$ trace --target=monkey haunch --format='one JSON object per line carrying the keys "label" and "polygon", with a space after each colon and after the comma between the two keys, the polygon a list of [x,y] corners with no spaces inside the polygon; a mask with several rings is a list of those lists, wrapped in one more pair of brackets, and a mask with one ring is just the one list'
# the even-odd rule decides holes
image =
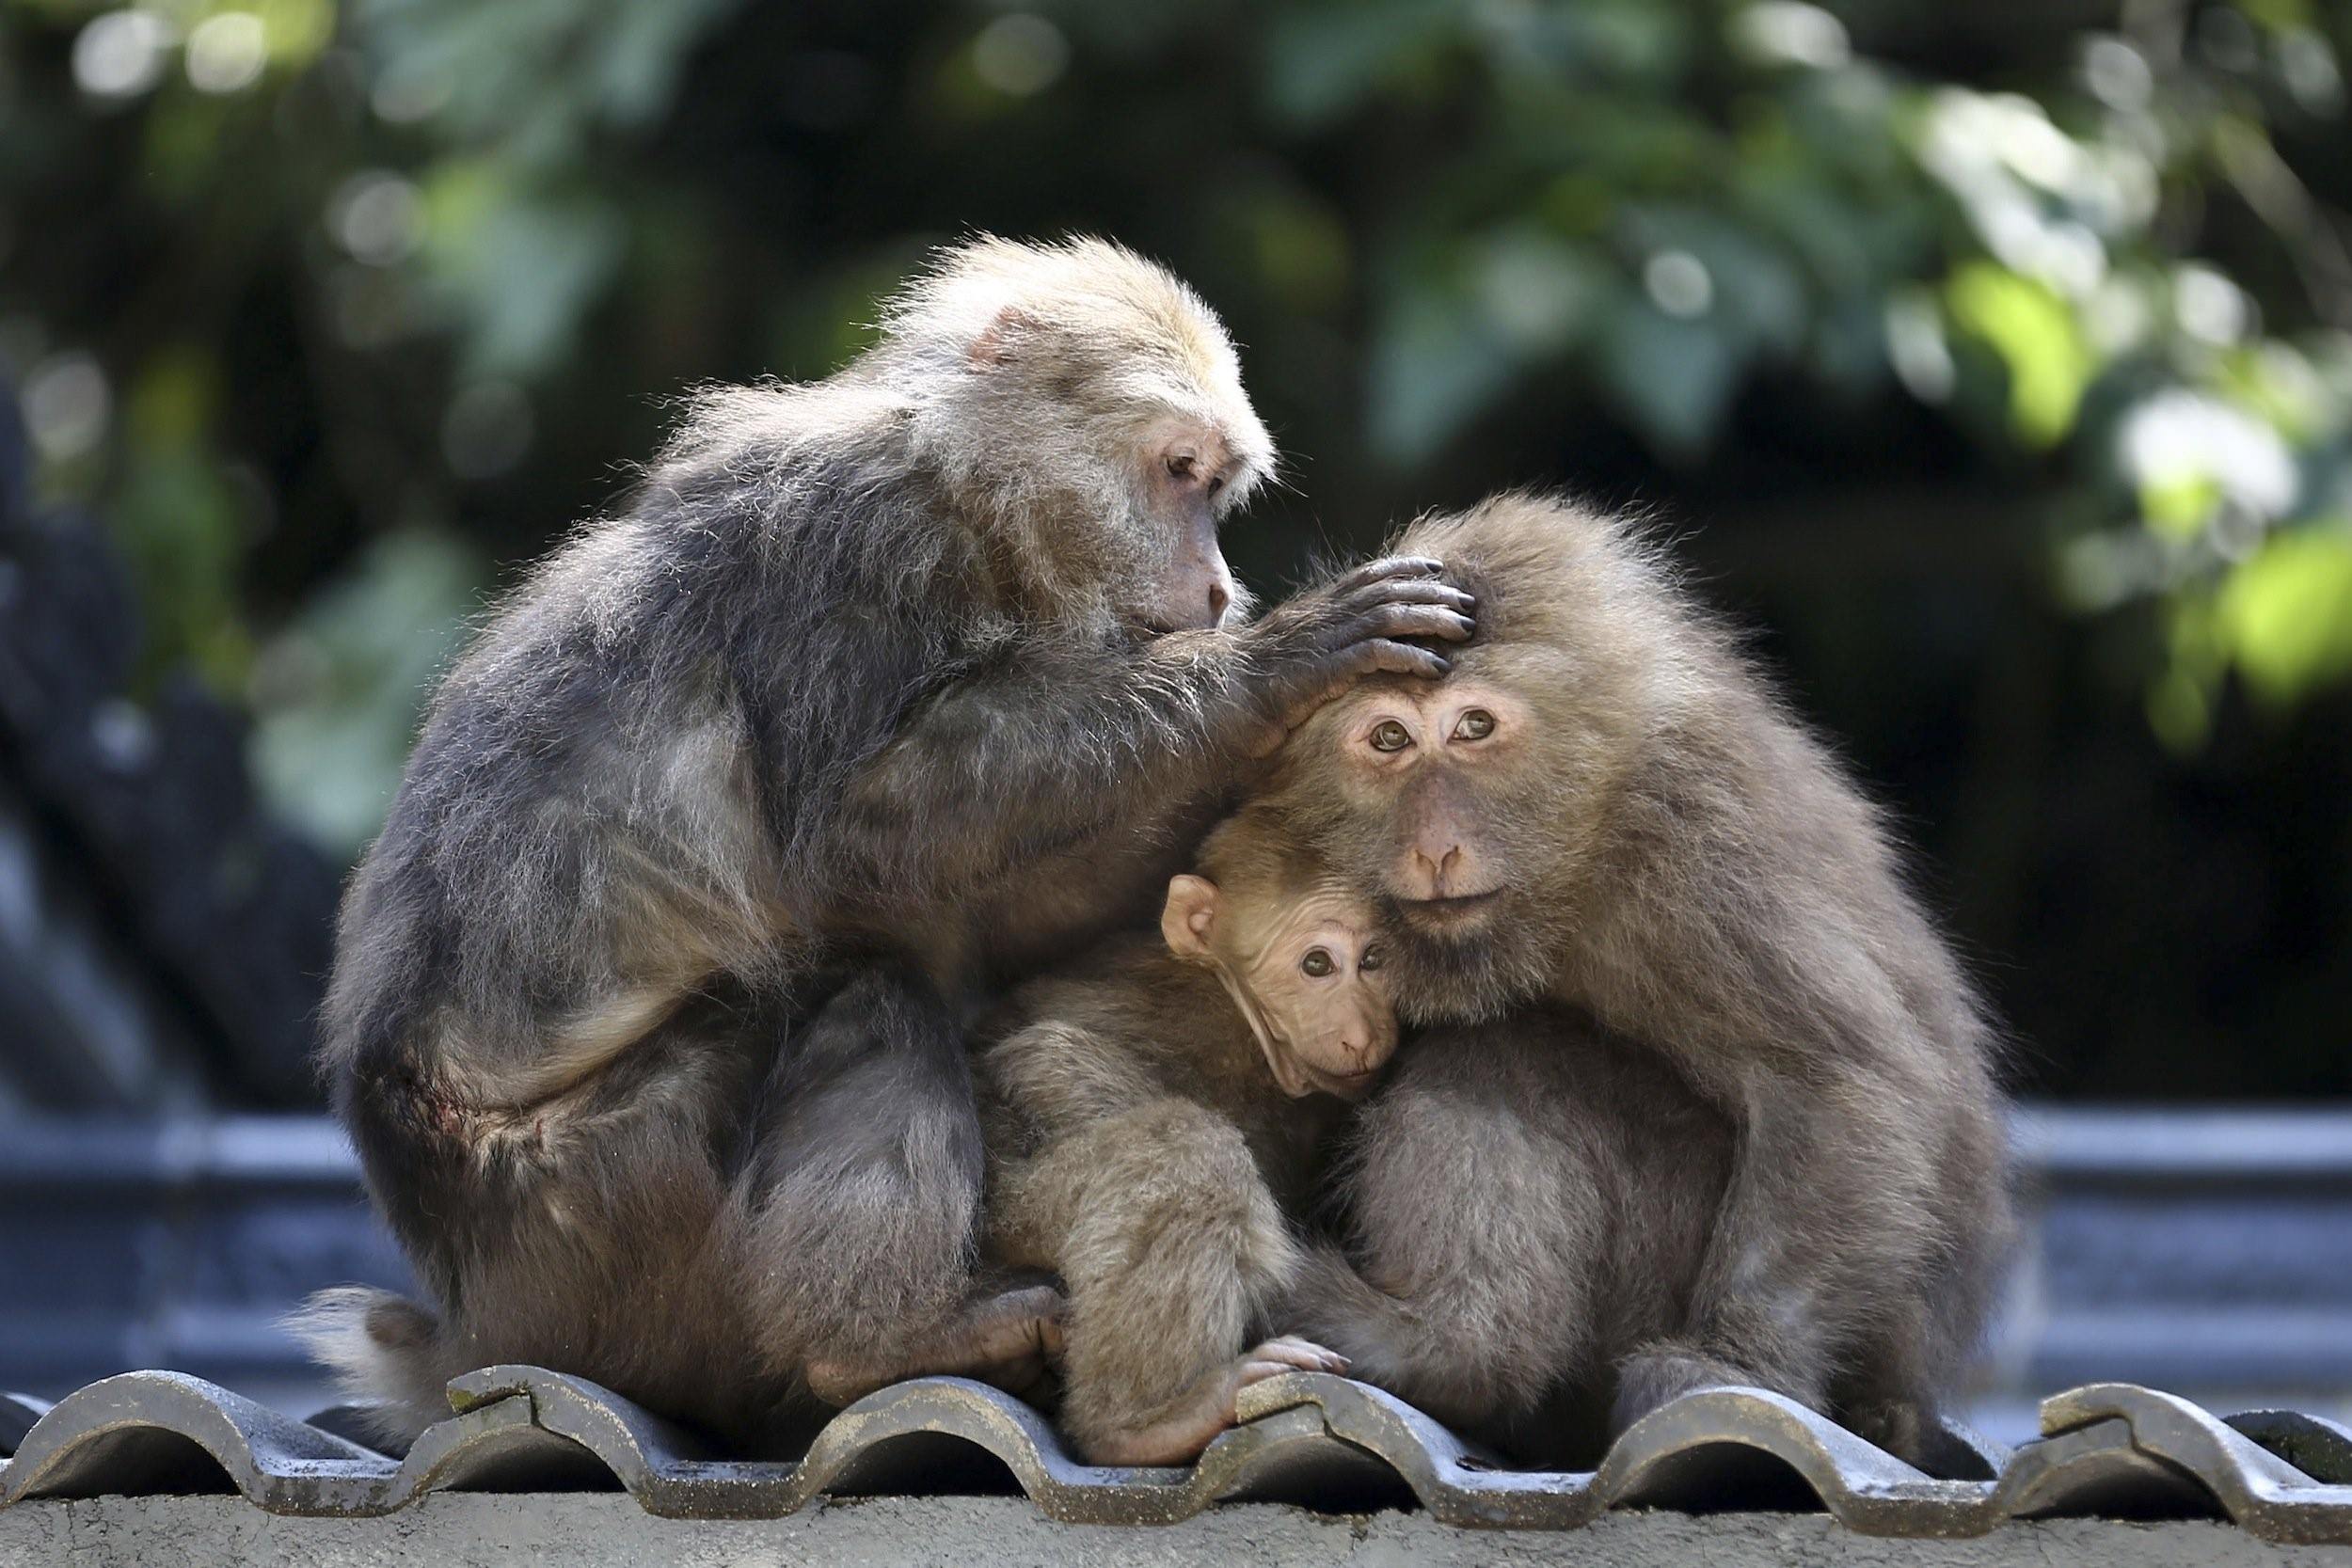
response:
{"label": "monkey haunch", "polygon": [[1600,1457],[1620,1363],[1639,1363],[1683,1330],[1726,1188],[1733,1139],[1729,1120],[1696,1098],[1658,1055],[1613,1038],[1584,1017],[1525,1006],[1496,1022],[1426,1029],[1401,1053],[1389,1082],[1362,1111],[1327,1175],[1346,1248],[1316,1243],[1273,1322],[1345,1354],[1356,1376],[1392,1390],[1456,1429],[1543,1467],[1588,1467]]}
{"label": "monkey haunch", "polygon": [[[1619,1421],[1702,1382],[1756,1382],[1837,1413],[1899,1449],[1915,1451],[1916,1423],[1975,1344],[2010,1227],[1992,1029],[1951,957],[1903,887],[1877,817],[1720,633],[1674,588],[1668,568],[1622,524],[1534,499],[1510,496],[1408,529],[1405,547],[1437,554],[1480,598],[1480,638],[1439,684],[1368,683],[1319,713],[1291,739],[1263,805],[1382,901],[1395,993],[1409,1020],[1477,1023],[1530,1001],[1575,1008],[1664,1064],[1722,1118],[1731,1155],[1727,1184],[1676,1323],[1621,1366]],[[1486,1402],[1502,1413],[1525,1410],[1578,1365],[1566,1353],[1515,1362],[1484,1314],[1576,1310],[1540,1246],[1458,1250],[1488,1193],[1448,1180],[1446,1163],[1466,1141],[1537,1151],[1583,1135],[1573,1085],[1447,1097],[1460,1134],[1421,1146],[1417,1171],[1379,1146],[1382,1125],[1411,1126],[1422,1081],[1408,1072],[1383,1098],[1364,1159],[1385,1175],[1377,1202],[1354,1195],[1359,1255],[1413,1312],[1357,1318],[1343,1299],[1310,1304],[1296,1325],[1417,1388],[1457,1363],[1463,1341],[1491,1352]],[[1423,1045],[1454,1053],[1453,1080],[1515,1082],[1543,1025],[1519,1018],[1502,1031],[1459,1027]],[[1623,1247],[1663,1223],[1632,1189]]]}
{"label": "monkey haunch", "polygon": [[[821,385],[728,390],[704,397],[625,518],[589,526],[513,595],[439,691],[388,821],[347,895],[325,1023],[325,1059],[376,1199],[441,1309],[438,1318],[380,1292],[340,1293],[317,1306],[313,1339],[364,1393],[405,1400],[396,1425],[429,1421],[447,1376],[491,1360],[534,1361],[597,1379],[669,1414],[764,1444],[798,1424],[801,1372],[819,1361],[837,1384],[948,1334],[966,1295],[983,1160],[960,1024],[965,993],[1146,900],[1230,771],[1364,673],[1441,673],[1444,659],[1398,637],[1462,639],[1470,602],[1420,562],[1379,562],[1242,626],[1215,531],[1272,461],[1222,327],[1181,283],[1114,246],[978,244],[954,254],[898,303],[874,351]],[[985,1308],[966,1341],[1000,1344],[1003,1313]]]}
{"label": "monkey haunch", "polygon": [[1095,1463],[1164,1464],[1187,1460],[1232,1419],[1239,1387],[1289,1369],[1344,1370],[1344,1362],[1317,1345],[1287,1337],[1243,1349],[1300,1263],[1286,1217],[1306,1201],[1313,1147],[1342,1101],[1364,1093],[1394,1047],[1397,1031],[1370,939],[1370,907],[1240,818],[1214,834],[1200,858],[1207,877],[1177,876],[1170,884],[1161,940],[1141,936],[1114,940],[1078,964],[1023,989],[1009,1003],[1006,1035],[983,1055],[996,1168],[989,1203],[992,1247],[1005,1261],[1057,1271],[1069,1290],[1062,1420],[1082,1451]]}

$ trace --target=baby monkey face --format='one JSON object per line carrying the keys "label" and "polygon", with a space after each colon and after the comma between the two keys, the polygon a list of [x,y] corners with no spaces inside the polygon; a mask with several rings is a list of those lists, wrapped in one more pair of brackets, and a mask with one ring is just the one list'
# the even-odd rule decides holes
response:
{"label": "baby monkey face", "polygon": [[1371,907],[1342,892],[1323,886],[1279,895],[1231,896],[1203,878],[1181,875],[1171,880],[1162,930],[1178,956],[1213,967],[1249,1022],[1279,1088],[1294,1099],[1320,1091],[1353,1101],[1368,1093],[1397,1045],[1398,1034]]}

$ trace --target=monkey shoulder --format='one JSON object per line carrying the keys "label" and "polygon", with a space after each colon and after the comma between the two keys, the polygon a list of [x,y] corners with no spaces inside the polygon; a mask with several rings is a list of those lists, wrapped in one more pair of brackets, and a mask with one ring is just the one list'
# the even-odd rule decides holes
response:
{"label": "monkey shoulder", "polygon": [[983,1029],[982,1074],[1008,1102],[1057,1121],[1088,1121],[1153,1100],[1181,1099],[1229,1117],[1261,1092],[1250,1075],[1264,1079],[1263,1092],[1274,1092],[1245,1019],[1213,973],[1170,955],[1155,932],[1113,936],[1066,966],[1020,987]]}

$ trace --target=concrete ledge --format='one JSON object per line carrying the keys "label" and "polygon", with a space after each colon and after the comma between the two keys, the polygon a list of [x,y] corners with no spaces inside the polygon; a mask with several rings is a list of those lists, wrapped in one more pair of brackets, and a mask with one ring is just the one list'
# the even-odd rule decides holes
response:
{"label": "concrete ledge", "polygon": [[1915,1568],[1992,1568],[2010,1564],[2105,1568],[2352,1566],[2352,1546],[2266,1544],[2227,1525],[2199,1521],[2137,1524],[2078,1518],[2008,1525],[1971,1540],[1893,1540],[1858,1535],[1820,1514],[1626,1513],[1605,1516],[1579,1532],[1503,1535],[1446,1526],[1421,1513],[1324,1515],[1272,1504],[1236,1504],[1152,1530],[1054,1523],[1020,1498],[946,1497],[827,1501],[788,1518],[764,1521],[668,1520],[646,1514],[625,1496],[439,1494],[422,1499],[393,1521],[268,1515],[231,1497],[108,1497],[29,1502],[0,1514],[0,1568],[142,1568],[164,1563],[238,1563],[249,1568],[607,1568],[660,1562],[682,1568],[775,1568],[952,1564],[956,1568],[1094,1568],[1133,1561],[1167,1568],[1247,1562],[1292,1568],[1326,1565],[1595,1564],[1617,1568],[1683,1568],[1692,1563]]}

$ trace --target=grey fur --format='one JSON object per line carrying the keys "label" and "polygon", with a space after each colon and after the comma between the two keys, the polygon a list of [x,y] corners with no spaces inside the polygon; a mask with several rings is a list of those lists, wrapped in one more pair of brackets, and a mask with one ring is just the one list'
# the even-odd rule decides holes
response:
{"label": "grey fur", "polygon": [[381,1207],[438,1307],[436,1326],[371,1296],[330,1297],[308,1321],[322,1354],[411,1429],[435,1416],[418,1391],[485,1362],[531,1361],[592,1377],[665,1413],[764,1447],[788,1443],[812,1414],[802,1376],[812,1360],[884,1362],[962,1309],[970,1280],[982,1159],[960,1027],[974,996],[1148,900],[1242,763],[1363,673],[1441,673],[1442,658],[1395,637],[1467,635],[1466,599],[1413,562],[1358,574],[1241,625],[1196,588],[1224,576],[1213,528],[1266,472],[1273,455],[1215,315],[1166,272],[1099,241],[1032,246],[988,240],[950,252],[892,309],[877,348],[822,384],[723,389],[701,395],[627,515],[588,524],[513,593],[441,686],[389,819],[347,892],[325,1021],[324,1064]]}

